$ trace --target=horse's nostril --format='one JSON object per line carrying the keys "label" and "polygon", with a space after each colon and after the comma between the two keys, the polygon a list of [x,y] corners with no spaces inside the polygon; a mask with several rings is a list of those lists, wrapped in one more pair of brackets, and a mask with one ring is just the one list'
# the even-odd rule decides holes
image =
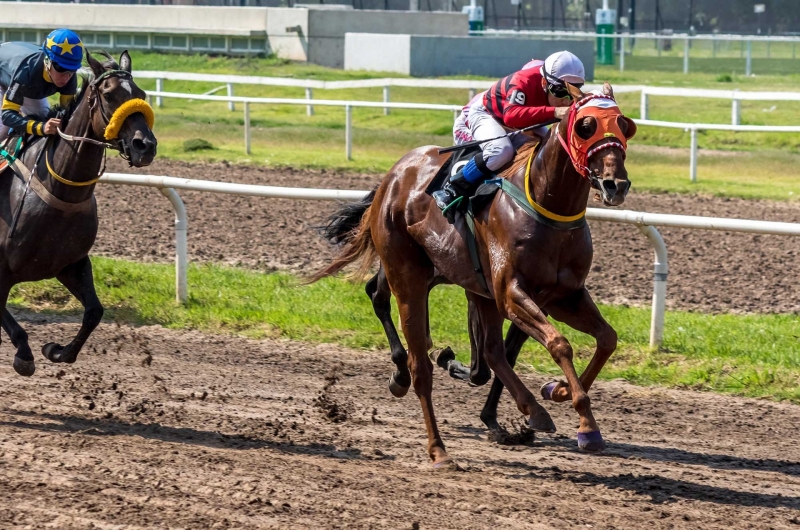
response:
{"label": "horse's nostril", "polygon": [[607,192],[611,193],[615,193],[617,191],[617,187],[616,183],[612,180],[610,179],[606,179],[608,180],[603,180],[603,186]]}
{"label": "horse's nostril", "polygon": [[139,152],[143,152],[147,150],[148,146],[146,142],[144,140],[136,138],[132,142],[132,146],[135,151]]}

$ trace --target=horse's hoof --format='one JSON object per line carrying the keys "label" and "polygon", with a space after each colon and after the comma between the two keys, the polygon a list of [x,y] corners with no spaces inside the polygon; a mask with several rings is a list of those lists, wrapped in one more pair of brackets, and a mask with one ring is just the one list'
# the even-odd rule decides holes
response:
{"label": "horse's hoof", "polygon": [[543,407],[539,406],[538,410],[532,415],[530,417],[528,421],[529,426],[533,431],[547,433],[555,433],[557,429],[554,422],[548,412]]}
{"label": "horse's hoof", "polygon": [[470,369],[458,361],[451,361],[447,369],[450,377],[456,379],[469,382],[470,376]]}
{"label": "horse's hoof", "polygon": [[588,452],[600,452],[606,449],[606,445],[601,435],[600,431],[593,431],[585,433],[577,432],[578,446],[580,450]]}
{"label": "horse's hoof", "polygon": [[447,370],[450,362],[455,360],[455,355],[450,347],[444,347],[446,348],[434,350],[429,353],[429,357],[436,365],[445,370]]}
{"label": "horse's hoof", "polygon": [[401,398],[405,396],[408,392],[410,385],[404,386],[398,383],[395,378],[394,372],[390,377],[389,384],[389,389],[392,395],[397,398]]}
{"label": "horse's hoof", "polygon": [[56,363],[74,363],[76,359],[65,358],[64,355],[66,348],[56,343],[47,343],[42,348],[42,353],[49,361]]}
{"label": "horse's hoof", "polygon": [[22,376],[29,377],[33,375],[35,371],[35,360],[26,361],[18,357],[14,358],[13,366],[15,370],[18,374]]}
{"label": "horse's hoof", "polygon": [[546,383],[540,388],[540,392],[542,397],[545,401],[553,401],[552,395],[556,388],[560,385],[560,381],[552,381],[547,383]]}
{"label": "horse's hoof", "polygon": [[432,464],[434,470],[441,471],[461,471],[462,469],[454,460],[449,457],[447,457]]}

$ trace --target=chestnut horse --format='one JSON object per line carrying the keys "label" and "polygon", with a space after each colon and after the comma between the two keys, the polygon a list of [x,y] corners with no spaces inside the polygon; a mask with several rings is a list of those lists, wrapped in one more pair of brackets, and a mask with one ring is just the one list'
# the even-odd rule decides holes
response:
{"label": "chestnut horse", "polygon": [[[605,446],[586,393],[616,346],[616,333],[602,317],[584,285],[592,260],[592,240],[584,218],[588,195],[594,186],[608,205],[621,205],[630,185],[624,164],[626,140],[635,134],[635,124],[615,107],[605,108],[602,119],[578,112],[589,98],[613,99],[610,85],[605,85],[605,95],[586,96],[572,86],[575,102],[568,116],[557,125],[542,148],[534,153],[532,147],[523,150],[505,173],[505,189],[473,217],[478,253],[485,282],[480,281],[471,263],[464,218],[450,225],[425,190],[447,159],[433,146],[415,149],[398,161],[374,191],[358,204],[347,205],[335,216],[325,232],[330,239],[347,244],[331,264],[316,274],[312,281],[334,274],[358,260],[365,272],[377,257],[382,265],[382,275],[396,299],[409,356],[406,364],[393,355],[397,368],[389,386],[397,397],[404,395],[412,382],[422,407],[428,438],[428,452],[434,466],[454,465],[446,451],[434,415],[432,399],[432,364],[426,352],[432,348],[428,320],[428,290],[443,279],[464,288],[471,305],[471,316],[481,324],[475,340],[488,365],[509,390],[518,407],[535,430],[551,432],[555,429],[548,414],[516,375],[506,359],[502,333],[503,319],[509,319],[523,332],[543,344],[564,373],[568,383],[548,386],[546,398],[561,401],[571,400],[580,418],[577,441],[581,449],[598,452]],[[596,352],[580,378],[575,371],[572,346],[547,319],[548,315],[596,338]],[[506,190],[509,184],[515,186],[517,196]],[[529,205],[519,201],[527,192]],[[576,152],[574,146],[592,140]]]}

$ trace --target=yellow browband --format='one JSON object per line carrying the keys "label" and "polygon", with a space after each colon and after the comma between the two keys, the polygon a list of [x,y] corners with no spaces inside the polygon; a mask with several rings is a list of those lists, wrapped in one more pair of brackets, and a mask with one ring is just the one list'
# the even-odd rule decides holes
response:
{"label": "yellow browband", "polygon": [[149,128],[153,129],[155,117],[153,109],[145,100],[139,99],[131,99],[122,104],[113,113],[106,128],[104,135],[105,139],[110,141],[116,139],[123,124],[126,118],[135,113],[142,113]]}
{"label": "yellow browband", "polygon": [[525,190],[528,201],[533,208],[541,215],[551,220],[561,222],[570,222],[579,220],[585,216],[586,210],[574,216],[562,216],[551,212],[534,201],[530,193],[530,171],[532,162],[537,150],[533,150],[527,164],[525,176]]}

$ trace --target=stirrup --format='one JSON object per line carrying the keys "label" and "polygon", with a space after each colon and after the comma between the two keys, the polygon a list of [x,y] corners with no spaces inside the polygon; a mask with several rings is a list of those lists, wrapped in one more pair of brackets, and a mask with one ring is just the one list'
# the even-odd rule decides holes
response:
{"label": "stirrup", "polygon": [[451,210],[452,208],[456,207],[462,203],[464,199],[464,196],[458,196],[458,197],[454,199],[443,209],[442,210],[443,215],[447,215],[447,212]]}

